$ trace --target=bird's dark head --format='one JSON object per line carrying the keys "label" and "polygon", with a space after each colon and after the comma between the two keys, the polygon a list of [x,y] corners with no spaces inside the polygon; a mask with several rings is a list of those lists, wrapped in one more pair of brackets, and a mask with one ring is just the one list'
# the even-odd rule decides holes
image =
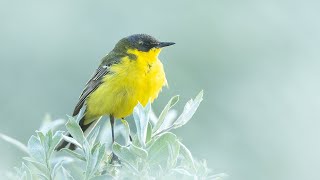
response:
{"label": "bird's dark head", "polygon": [[145,52],[151,51],[149,50],[153,49],[161,49],[161,48],[175,44],[176,43],[170,42],[161,42],[149,35],[145,34],[135,34],[130,36],[129,36],[122,39],[116,44],[115,49],[123,50],[134,49]]}

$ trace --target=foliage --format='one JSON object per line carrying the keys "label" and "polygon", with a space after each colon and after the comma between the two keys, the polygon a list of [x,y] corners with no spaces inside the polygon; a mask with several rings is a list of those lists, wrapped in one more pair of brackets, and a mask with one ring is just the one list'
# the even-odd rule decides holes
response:
{"label": "foliage", "polygon": [[[54,179],[65,179],[69,180],[78,179],[92,180],[107,179],[174,179],[178,178],[185,179],[220,179],[224,174],[212,175],[204,160],[200,161],[194,159],[191,153],[188,149],[179,139],[176,135],[169,131],[185,125],[191,118],[202,101],[203,92],[201,91],[195,99],[187,102],[181,115],[177,118],[168,114],[174,110],[170,109],[180,100],[178,96],[172,97],[161,113],[159,118],[155,118],[149,102],[144,108],[140,103],[134,109],[133,116],[136,127],[136,132],[131,142],[129,136],[131,131],[128,122],[122,119],[122,132],[124,139],[123,145],[115,142],[111,147],[98,136],[102,134],[99,127],[94,128],[92,132],[86,137],[74,117],[70,117],[65,127],[72,137],[64,135],[63,131],[57,131],[53,133],[53,129],[62,124],[63,121],[46,121],[50,128],[43,126],[40,131],[36,131],[36,135],[32,135],[28,142],[27,146],[14,139],[4,135],[0,134],[1,138],[15,145],[22,150],[27,152],[29,156],[24,158],[21,167],[16,169],[9,178],[22,180],[41,179],[51,180]],[[64,148],[59,152],[55,152],[56,147],[62,139],[75,144],[78,148],[74,151]],[[119,161],[111,161],[112,154],[111,151],[119,158]]]}

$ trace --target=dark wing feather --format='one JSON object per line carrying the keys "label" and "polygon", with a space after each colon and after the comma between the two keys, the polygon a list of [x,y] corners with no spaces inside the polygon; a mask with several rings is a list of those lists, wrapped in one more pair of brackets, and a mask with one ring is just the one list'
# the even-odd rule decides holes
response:
{"label": "dark wing feather", "polygon": [[123,56],[128,56],[128,54],[111,51],[108,55],[103,58],[101,64],[95,72],[91,78],[86,84],[85,88],[80,96],[79,101],[76,106],[73,113],[73,116],[77,115],[84,104],[87,98],[93,91],[97,89],[102,82],[103,78],[106,74],[110,73],[110,67],[114,64],[116,64],[120,62],[121,58],[125,57]]}
{"label": "dark wing feather", "polygon": [[93,91],[97,89],[102,82],[103,77],[107,74],[109,73],[109,66],[104,65],[100,65],[98,69],[96,70],[91,79],[87,82],[85,87],[74,110],[73,115],[74,116],[78,114],[84,103],[86,99]]}

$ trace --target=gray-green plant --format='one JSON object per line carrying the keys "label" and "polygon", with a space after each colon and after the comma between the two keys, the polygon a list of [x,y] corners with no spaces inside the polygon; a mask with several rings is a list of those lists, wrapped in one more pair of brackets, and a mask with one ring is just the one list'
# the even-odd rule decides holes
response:
{"label": "gray-green plant", "polygon": [[[171,130],[178,128],[184,125],[190,120],[202,101],[203,95],[202,91],[193,99],[188,101],[179,117],[169,115],[176,111],[171,108],[179,101],[179,96],[175,96],[169,100],[158,118],[154,115],[149,102],[144,108],[140,103],[134,108],[133,115],[136,131],[131,142],[129,136],[131,132],[129,124],[126,120],[121,120],[121,128],[117,129],[122,133],[124,141],[120,144],[116,142],[110,146],[106,142],[99,138],[99,134],[107,135],[100,131],[99,127],[94,128],[90,134],[86,136],[82,131],[76,120],[70,116],[65,126],[72,137],[66,136],[63,131],[52,131],[65,122],[62,119],[53,121],[46,119],[46,122],[35,135],[32,135],[27,144],[27,146],[20,142],[0,133],[1,138],[13,144],[29,155],[23,158],[22,164],[20,168],[15,168],[15,172],[8,173],[8,178],[23,180],[43,179],[47,180],[60,179],[74,180],[77,179],[93,180],[108,179],[209,179],[220,179],[226,176],[223,174],[212,174],[211,170],[208,168],[205,160],[197,160],[193,157],[191,152]],[[62,139],[74,144],[78,147],[74,152],[64,147],[59,153],[54,150]],[[112,152],[118,157],[119,161],[112,161]]]}

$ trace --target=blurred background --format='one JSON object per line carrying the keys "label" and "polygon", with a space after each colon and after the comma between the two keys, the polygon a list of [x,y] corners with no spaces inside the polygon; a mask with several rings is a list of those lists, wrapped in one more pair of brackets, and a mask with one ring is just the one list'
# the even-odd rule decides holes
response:
{"label": "blurred background", "polygon": [[[160,96],[153,105],[157,115],[172,95],[180,94],[181,100],[176,108],[181,112],[185,102],[203,89],[205,93],[204,100],[193,119],[185,126],[175,132],[190,149],[195,157],[207,160],[208,165],[216,173],[228,173],[231,179],[242,180],[267,180],[320,179],[318,171],[320,164],[320,124],[319,120],[320,96],[319,70],[320,60],[319,42],[320,38],[320,2],[315,0],[298,1],[280,0],[259,1],[253,0],[238,1],[224,0],[190,1],[192,0],[176,1],[164,0],[155,2],[147,1],[95,1],[63,0],[49,1],[32,0],[26,1],[0,0],[0,72],[1,80],[0,107],[1,121],[0,132],[18,139],[25,143],[38,127],[47,112],[55,119],[66,118],[66,114],[71,114],[84,85],[98,65],[100,60],[114,45],[120,38],[136,33],[148,33],[163,41],[174,41],[176,45],[163,50],[160,56],[165,67],[170,88],[163,90]],[[0,171],[4,172],[20,165],[23,153],[0,139]]]}

